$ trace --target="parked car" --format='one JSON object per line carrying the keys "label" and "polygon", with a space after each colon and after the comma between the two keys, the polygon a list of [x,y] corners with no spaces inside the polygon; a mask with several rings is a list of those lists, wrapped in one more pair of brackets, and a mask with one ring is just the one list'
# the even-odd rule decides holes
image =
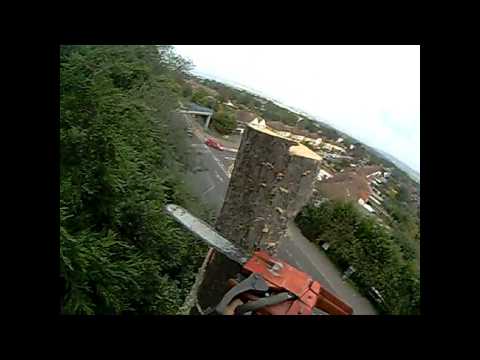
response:
{"label": "parked car", "polygon": [[206,145],[221,151],[225,150],[224,149],[224,147],[216,141],[214,139],[210,138],[205,141],[205,143]]}

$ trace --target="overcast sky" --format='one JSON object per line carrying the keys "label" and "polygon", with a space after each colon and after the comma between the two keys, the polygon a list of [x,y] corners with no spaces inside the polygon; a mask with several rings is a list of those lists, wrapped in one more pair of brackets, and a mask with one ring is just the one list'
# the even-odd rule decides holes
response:
{"label": "overcast sky", "polygon": [[420,46],[271,46],[228,46],[180,45],[175,46],[179,54],[193,61],[197,73],[242,85],[278,100],[287,105],[307,112],[366,143],[389,153],[404,162],[415,170],[420,171]]}

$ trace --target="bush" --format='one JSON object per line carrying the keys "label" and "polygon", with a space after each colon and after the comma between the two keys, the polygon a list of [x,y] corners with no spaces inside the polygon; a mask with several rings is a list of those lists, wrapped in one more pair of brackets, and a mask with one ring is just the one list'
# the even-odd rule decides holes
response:
{"label": "bush", "polygon": [[192,97],[193,93],[191,86],[189,84],[185,84],[182,91],[182,95],[183,97],[188,99]]}
{"label": "bush", "polygon": [[313,242],[317,244],[327,240],[331,245],[327,254],[344,270],[352,264],[357,270],[351,278],[366,296],[371,287],[375,287],[381,293],[385,300],[385,304],[377,306],[381,312],[392,314],[420,314],[419,274],[415,269],[413,263],[404,259],[405,255],[389,233],[377,224],[374,219],[364,216],[350,203],[329,201],[322,203],[319,207],[309,206],[305,207],[297,217],[296,222],[304,235]]}
{"label": "bush", "polygon": [[194,90],[193,93],[192,97],[192,101],[198,104],[200,104],[204,101],[206,101],[207,100],[203,100],[209,96],[209,94],[204,89],[200,88],[201,89]]}
{"label": "bush", "polygon": [[213,114],[212,121],[212,125],[219,133],[224,134],[230,134],[236,129],[237,125],[236,118],[234,114],[226,111],[221,110]]}

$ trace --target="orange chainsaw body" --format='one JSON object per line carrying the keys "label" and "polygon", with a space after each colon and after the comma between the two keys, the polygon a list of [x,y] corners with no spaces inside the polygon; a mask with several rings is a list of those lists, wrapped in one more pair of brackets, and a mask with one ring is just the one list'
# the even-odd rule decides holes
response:
{"label": "orange chainsaw body", "polygon": [[[265,251],[262,250],[257,252],[244,264],[242,272],[247,273],[256,273],[262,276],[269,286],[272,293],[276,292],[287,291],[295,295],[296,299],[286,301],[280,304],[268,306],[258,310],[257,313],[267,315],[311,315],[313,308],[317,308],[331,315],[349,315],[353,314],[353,309],[322,286],[319,282],[312,279],[310,275],[291,266],[287,263],[272,257]],[[258,297],[248,293],[243,295],[243,299],[258,299]]]}

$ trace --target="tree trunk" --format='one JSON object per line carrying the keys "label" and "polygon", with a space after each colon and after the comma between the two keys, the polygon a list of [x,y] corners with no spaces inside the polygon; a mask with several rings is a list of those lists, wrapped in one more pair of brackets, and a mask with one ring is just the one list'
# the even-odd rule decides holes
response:
{"label": "tree trunk", "polygon": [[[285,239],[288,220],[295,217],[311,196],[315,179],[318,173],[321,159],[318,155],[303,145],[281,136],[270,128],[249,124],[244,132],[222,208],[215,227],[222,235],[233,243],[244,249],[252,252],[259,249],[266,250],[275,257],[279,244]],[[197,298],[201,309],[216,306],[227,290],[227,280],[240,271],[240,266],[219,253],[214,253],[207,267],[203,281],[199,289]]]}

